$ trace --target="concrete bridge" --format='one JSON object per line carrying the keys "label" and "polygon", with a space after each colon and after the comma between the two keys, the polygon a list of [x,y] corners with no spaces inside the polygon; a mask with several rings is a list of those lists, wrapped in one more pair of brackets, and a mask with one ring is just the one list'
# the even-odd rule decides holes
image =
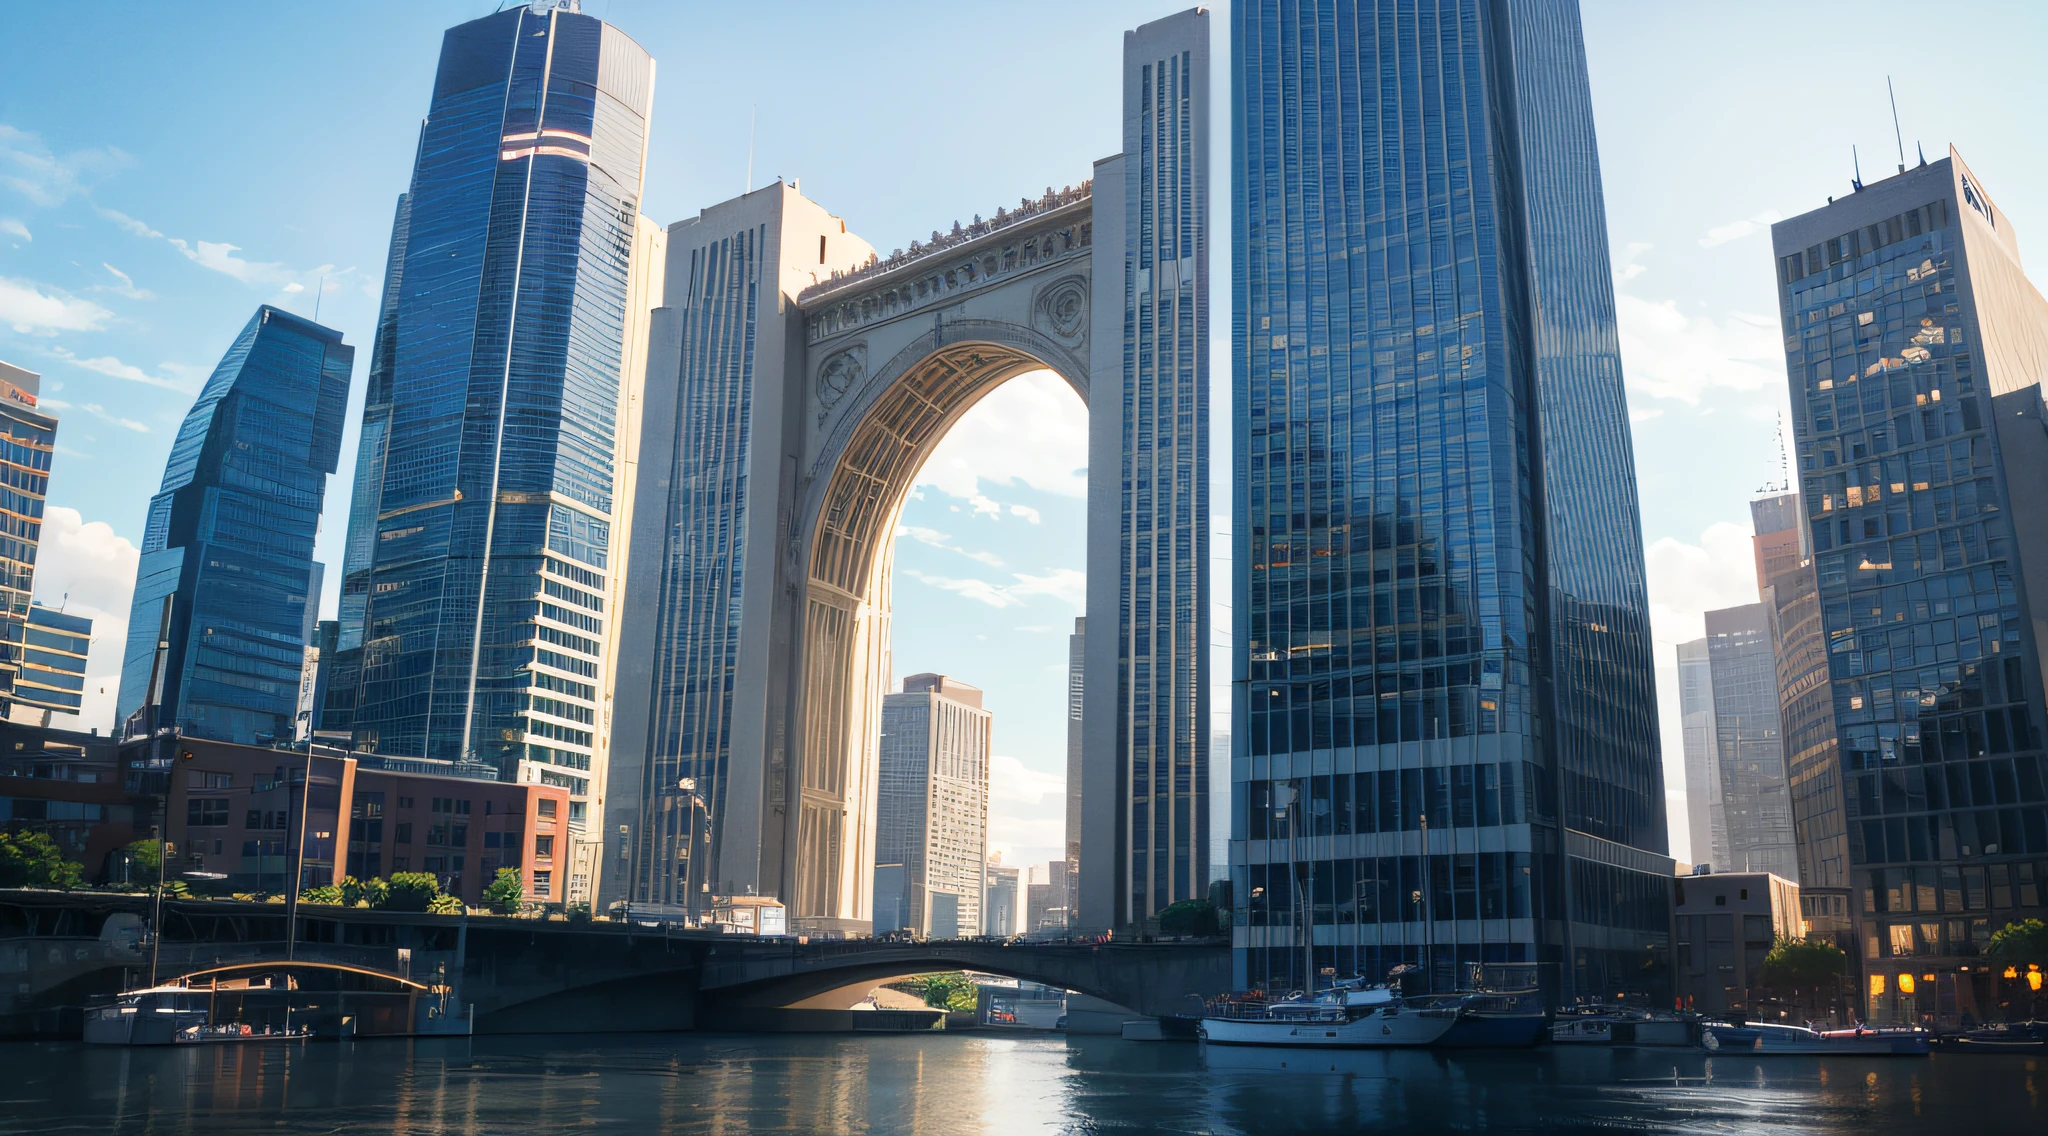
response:
{"label": "concrete bridge", "polygon": [[[1230,984],[1229,950],[1224,943],[1014,944],[979,940],[910,943],[846,940],[799,942],[605,923],[584,924],[501,917],[459,917],[302,905],[293,956],[302,961],[344,964],[453,987],[453,999],[478,1033],[550,1033],[817,1028],[850,1028],[839,1015],[867,987],[887,978],[940,970],[971,969],[1078,991],[1146,1015],[1185,1012],[1196,998],[1223,992]],[[142,933],[152,905],[142,896],[0,890],[0,1037],[76,1033],[87,1000],[148,981],[153,961],[158,981],[216,966],[285,959],[287,917],[283,905],[208,901],[168,901],[161,947],[151,950]]]}

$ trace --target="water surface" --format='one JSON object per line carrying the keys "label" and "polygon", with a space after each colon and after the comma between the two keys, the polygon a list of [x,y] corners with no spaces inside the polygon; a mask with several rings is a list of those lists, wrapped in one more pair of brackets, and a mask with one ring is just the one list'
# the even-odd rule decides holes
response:
{"label": "water surface", "polygon": [[1059,1037],[959,1033],[892,1036],[674,1034],[592,1038],[492,1038],[88,1050],[76,1043],[0,1044],[0,1133],[132,1133],[166,1136],[241,1133],[550,1133],[567,1129],[643,1133],[1036,1133],[1577,1132],[1586,1131],[2008,1134],[2048,1132],[2043,1060],[2018,1057],[1844,1058],[1735,1058],[1664,1050],[1412,1051],[1313,1053]]}

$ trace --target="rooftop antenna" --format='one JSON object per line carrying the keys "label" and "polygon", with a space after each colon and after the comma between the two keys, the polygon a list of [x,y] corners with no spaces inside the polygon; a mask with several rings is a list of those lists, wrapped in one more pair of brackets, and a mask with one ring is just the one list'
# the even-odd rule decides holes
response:
{"label": "rooftop antenna", "polygon": [[1852,165],[1855,173],[1852,179],[1852,188],[1859,192],[1864,188],[1860,176],[1860,159],[1856,146],[1852,143]]}
{"label": "rooftop antenna", "polygon": [[756,103],[750,110],[749,142],[745,181],[743,186],[742,197],[751,190],[755,143],[755,131],[758,107]]}
{"label": "rooftop antenna", "polygon": [[321,299],[324,294],[325,273],[320,280],[319,286],[316,292],[316,297],[315,310],[313,316],[313,322],[317,324],[320,308]]}
{"label": "rooftop antenna", "polygon": [[1887,79],[1888,96],[1890,99],[1895,129],[1895,136],[1898,146],[1898,172],[1902,174],[1905,170],[1902,135],[1899,124],[1895,93],[1891,79],[1888,74]]}
{"label": "rooftop antenna", "polygon": [[1919,165],[1923,168],[1927,163],[1924,154],[1924,148],[1920,142],[1916,139],[1916,152],[1918,153]]}

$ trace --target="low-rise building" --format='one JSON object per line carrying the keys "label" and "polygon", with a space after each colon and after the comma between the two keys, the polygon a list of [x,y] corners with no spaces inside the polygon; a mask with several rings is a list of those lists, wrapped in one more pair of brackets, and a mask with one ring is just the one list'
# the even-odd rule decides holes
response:
{"label": "low-rise building", "polygon": [[1767,872],[1721,873],[1703,872],[1677,878],[1674,891],[1677,945],[1675,991],[1682,1007],[1708,1014],[1752,1010],[1762,995],[1761,971],[1765,957],[1777,940],[1804,938],[1797,883]]}
{"label": "low-rise building", "polygon": [[436,876],[443,890],[475,906],[500,867],[519,869],[528,900],[561,904],[568,847],[568,791],[561,787],[399,771],[347,752],[320,747],[308,752],[181,738],[169,766],[166,805],[174,873],[219,874],[222,890],[287,892],[295,862],[302,888],[339,883],[344,875],[364,879],[422,871]]}
{"label": "low-rise building", "polygon": [[127,844],[148,835],[150,801],[132,794],[123,783],[117,740],[100,734],[0,722],[0,832],[39,832],[50,837],[66,859],[79,863],[88,884],[121,879],[125,870],[125,857],[115,855]]}

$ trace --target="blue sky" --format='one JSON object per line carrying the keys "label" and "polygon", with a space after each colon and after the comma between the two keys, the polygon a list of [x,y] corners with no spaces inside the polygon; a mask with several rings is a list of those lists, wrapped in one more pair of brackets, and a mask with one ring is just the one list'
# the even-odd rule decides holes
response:
{"label": "blue sky", "polygon": [[[490,11],[494,3],[224,4],[15,5],[5,14],[0,57],[0,358],[39,371],[62,420],[38,594],[100,615],[94,676],[114,675],[144,507],[193,390],[259,302],[277,303],[339,327],[366,360],[393,201],[404,186],[443,28]],[[2048,165],[2035,116],[2048,102],[2048,10],[2028,4],[1736,3],[1656,5],[1589,0],[1585,16],[1662,669],[1707,608],[1754,600],[1745,502],[1778,474],[1773,422],[1785,399],[1766,225],[1847,192],[1852,144],[1872,180],[1897,163],[1884,77],[1894,78],[1909,162],[1917,139],[1936,158],[1954,141],[2019,228],[2023,253],[2043,248],[2028,226],[2048,226]],[[739,192],[747,182],[751,118],[753,185],[786,175],[882,250],[1088,174],[1091,161],[1115,151],[1121,31],[1172,8],[1123,2],[682,5],[641,0],[587,0],[587,8],[637,37],[660,63],[644,212],[666,224]],[[905,513],[895,588],[897,672],[940,669],[987,688],[997,719],[996,837],[1015,859],[1042,861],[1057,848],[1066,629],[1079,611],[1085,411],[1057,380],[1040,375],[999,390],[946,441]],[[1227,479],[1227,287],[1215,289],[1217,478]],[[353,408],[340,475],[331,481],[321,557],[336,565],[355,430]],[[1227,150],[1217,139],[1215,280],[1227,281]],[[1228,108],[1227,18],[1214,18],[1217,123]],[[1227,553],[1228,516],[1217,517],[1215,546]]]}

